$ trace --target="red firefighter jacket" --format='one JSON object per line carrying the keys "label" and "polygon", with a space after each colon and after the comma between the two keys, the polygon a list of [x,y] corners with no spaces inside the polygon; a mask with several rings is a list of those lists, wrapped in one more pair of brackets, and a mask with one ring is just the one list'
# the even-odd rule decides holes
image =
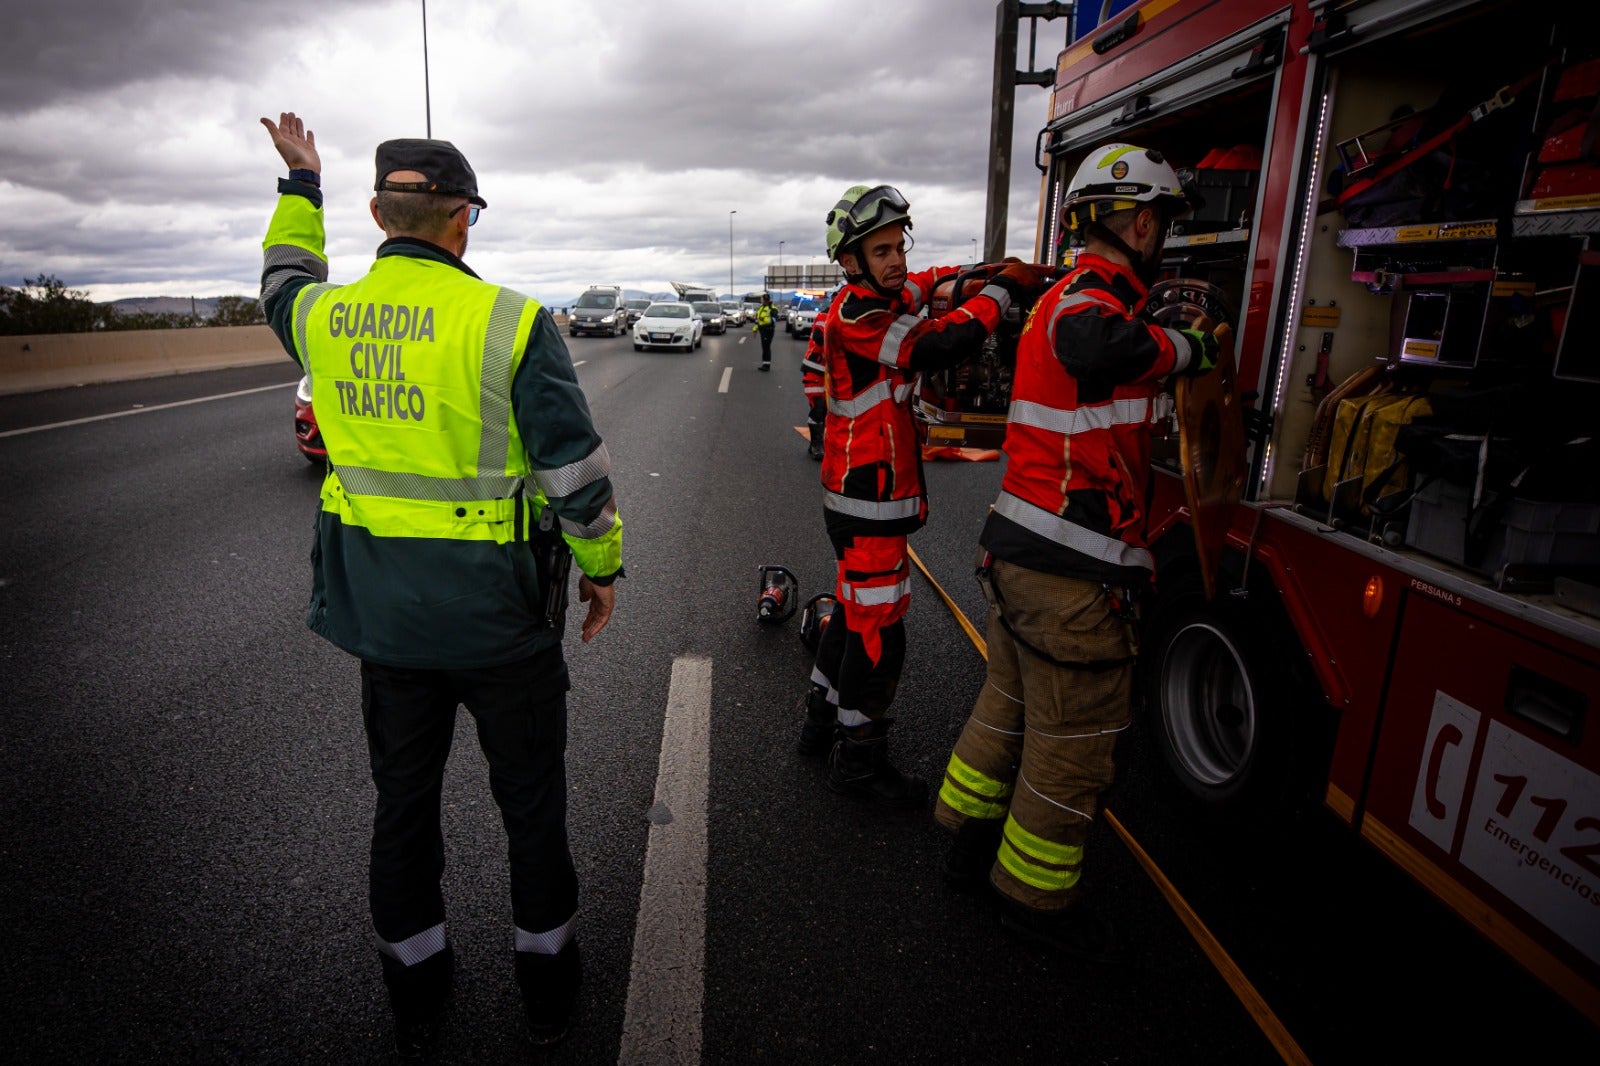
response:
{"label": "red firefighter jacket", "polygon": [[975,353],[1009,306],[1009,294],[998,285],[989,285],[950,314],[934,319],[919,316],[940,277],[955,272],[956,268],[937,268],[908,275],[903,289],[890,300],[866,284],[847,283],[836,296],[825,323],[821,357],[826,376],[827,413],[821,474],[828,531],[834,536],[898,536],[920,528],[928,516],[921,467],[921,447],[911,408],[918,373],[948,368]]}
{"label": "red firefighter jacket", "polygon": [[1134,317],[1148,290],[1129,269],[1093,254],[1083,253],[1074,270],[1051,287],[1035,305],[1020,339],[1004,448],[1007,462],[1001,488],[980,540],[995,556],[1040,571],[1121,584],[1143,583],[1155,569],[1146,545],[1150,436],[1161,380],[1198,358],[1197,343],[1179,331],[1164,328]]}

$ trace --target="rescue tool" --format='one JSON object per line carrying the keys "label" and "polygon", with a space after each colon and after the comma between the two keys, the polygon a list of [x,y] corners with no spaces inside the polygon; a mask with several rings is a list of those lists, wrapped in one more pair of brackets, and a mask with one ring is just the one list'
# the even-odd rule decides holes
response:
{"label": "rescue tool", "polygon": [[823,634],[829,623],[837,603],[836,597],[830,591],[817,594],[810,599],[802,610],[799,628],[799,636],[804,646],[815,655]]}
{"label": "rescue tool", "polygon": [[796,612],[799,589],[797,577],[785,567],[777,565],[763,565],[758,567],[758,582],[759,594],[757,614],[757,621],[764,624],[781,624]]}

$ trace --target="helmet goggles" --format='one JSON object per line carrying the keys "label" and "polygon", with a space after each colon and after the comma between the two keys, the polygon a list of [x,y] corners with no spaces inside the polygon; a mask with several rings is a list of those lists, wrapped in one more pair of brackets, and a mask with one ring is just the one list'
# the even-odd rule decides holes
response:
{"label": "helmet goggles", "polygon": [[835,211],[844,210],[844,215],[838,222],[843,241],[848,242],[884,225],[908,217],[910,205],[900,192],[892,186],[880,185],[864,193],[852,204],[843,199],[835,206]]}

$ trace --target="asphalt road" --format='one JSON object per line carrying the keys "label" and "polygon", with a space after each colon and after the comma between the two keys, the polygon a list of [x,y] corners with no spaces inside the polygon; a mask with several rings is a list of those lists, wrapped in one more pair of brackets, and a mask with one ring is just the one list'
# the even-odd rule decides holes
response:
{"label": "asphalt road", "polygon": [[[389,1021],[366,916],[365,865],[371,806],[355,662],[303,628],[318,473],[295,452],[290,423],[293,364],[0,398],[0,927],[0,1058],[23,1063],[357,1063],[389,1060]],[[779,562],[799,574],[802,599],[830,585],[833,565],[803,438],[798,342],[777,334],[775,372],[758,374],[755,336],[739,330],[692,353],[634,353],[625,339],[571,339],[568,346],[615,465],[628,565],[613,624],[590,646],[571,641],[570,830],[582,885],[580,933],[587,965],[579,1028],[567,1043],[538,1057],[525,1048],[512,972],[503,835],[468,716],[461,715],[444,793],[450,934],[458,952],[457,992],[439,1058],[448,1063],[617,1063],[624,1040],[632,953],[673,662],[708,659],[711,680],[704,964],[699,1057],[706,1063],[1271,1063],[1283,1057],[1117,836],[1102,824],[1090,844],[1087,881],[1121,933],[1129,964],[1089,969],[1012,940],[983,904],[949,893],[938,877],[945,839],[927,816],[877,813],[827,792],[820,765],[792,753],[809,664],[795,627],[756,624],[757,566]],[[1212,931],[1306,1058],[1317,1063],[1545,1056],[1600,1062],[1600,1034],[1311,805],[1268,827],[1214,823],[1185,806],[1152,768],[1136,728],[1108,803]],[[908,621],[911,647],[896,711],[897,760],[935,781],[984,674],[982,659],[932,587],[917,577]],[[970,562],[999,463],[930,463],[934,518],[911,544],[961,610],[983,628]]]}

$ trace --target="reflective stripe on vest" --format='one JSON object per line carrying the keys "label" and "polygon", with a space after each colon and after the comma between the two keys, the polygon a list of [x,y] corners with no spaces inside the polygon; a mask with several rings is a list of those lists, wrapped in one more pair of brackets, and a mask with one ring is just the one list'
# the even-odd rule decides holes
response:
{"label": "reflective stripe on vest", "polygon": [[1070,435],[1092,429],[1107,429],[1113,426],[1142,424],[1148,421],[1150,404],[1146,398],[1116,400],[1110,403],[1071,409],[1055,408],[1039,403],[1021,400],[1014,401],[1009,408],[1008,420],[1013,423],[1030,426],[1042,430]]}
{"label": "reflective stripe on vest", "polygon": [[889,379],[885,378],[878,381],[872,386],[855,397],[847,400],[829,397],[827,406],[830,413],[841,417],[852,418],[860,417],[873,407],[891,399],[899,403],[904,403],[910,398],[914,383],[908,381],[897,386]]}
{"label": "reflective stripe on vest", "polygon": [[823,500],[825,509],[847,516],[864,519],[884,521],[914,517],[920,514],[920,496],[879,502],[857,499],[825,491]]}
{"label": "reflective stripe on vest", "polygon": [[297,296],[297,301],[294,308],[292,329],[295,346],[300,355],[300,359],[303,370],[308,376],[312,374],[310,354],[307,348],[306,330],[311,310],[323,293],[339,287],[332,283],[320,283],[305,287]]}
{"label": "reflective stripe on vest", "polygon": [[905,283],[904,288],[910,292],[911,297],[909,303],[912,308],[920,308],[924,298],[924,295],[919,287],[913,282],[909,280]]}
{"label": "reflective stripe on vest", "polygon": [[460,503],[511,497],[523,485],[523,479],[516,477],[442,478],[413,473],[386,471],[339,464],[335,464],[333,468],[347,493],[407,500]]}
{"label": "reflective stripe on vest", "polygon": [[1153,555],[1146,549],[1135,547],[1117,539],[1095,532],[1042,509],[1008,492],[1002,491],[993,506],[995,512],[1038,535],[1082,554],[1114,565],[1154,570]]}

